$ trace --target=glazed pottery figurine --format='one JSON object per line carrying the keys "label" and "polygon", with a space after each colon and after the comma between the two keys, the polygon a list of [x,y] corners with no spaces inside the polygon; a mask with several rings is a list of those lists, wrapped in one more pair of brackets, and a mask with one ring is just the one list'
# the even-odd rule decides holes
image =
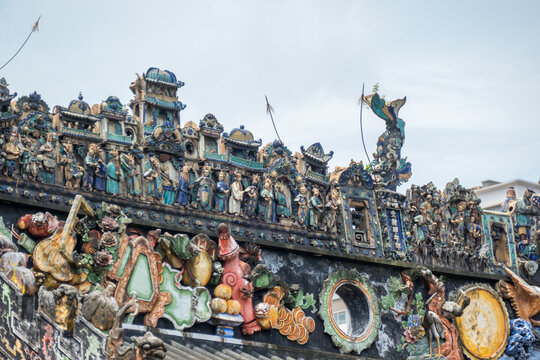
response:
{"label": "glazed pottery figurine", "polygon": [[66,284],[62,284],[56,289],[48,292],[43,286],[39,292],[39,309],[45,313],[63,329],[69,331],[73,331],[73,322],[79,311],[78,290],[72,286]]}
{"label": "glazed pottery figurine", "polygon": [[225,177],[225,173],[221,170],[218,175],[218,180],[216,184],[216,188],[214,196],[214,210],[219,213],[224,213],[226,210],[226,202],[227,196],[229,192],[229,188],[226,182],[224,181]]}
{"label": "glazed pottery figurine", "polygon": [[132,197],[139,198],[142,193],[142,188],[140,176],[140,173],[134,157],[132,154],[121,154],[121,164],[122,168],[126,175],[128,181],[127,182],[128,194]]}
{"label": "glazed pottery figurine", "polygon": [[164,163],[162,163],[160,169],[160,176],[162,185],[163,193],[163,203],[167,205],[173,205],[175,200],[175,189],[173,181],[170,176],[169,170],[168,166]]}
{"label": "glazed pottery figurine", "polygon": [[309,222],[310,228],[315,229],[319,229],[319,218],[323,210],[323,205],[319,196],[319,192],[318,188],[314,188],[313,193],[309,201]]}
{"label": "glazed pottery figurine", "polygon": [[148,184],[147,188],[148,192],[148,196],[153,200],[157,201],[161,200],[162,196],[162,192],[163,190],[161,181],[159,161],[156,157],[151,157],[149,162],[146,163],[146,167],[147,171],[145,172],[143,176],[146,180]]}
{"label": "glazed pottery figurine", "polygon": [[257,215],[258,193],[258,185],[260,181],[260,178],[258,174],[254,174],[252,177],[251,185],[246,188],[244,192],[245,195],[244,200],[245,201],[244,205],[245,213],[248,218],[255,218]]}
{"label": "glazed pottery figurine", "polygon": [[264,180],[264,186],[260,192],[259,203],[259,212],[264,220],[268,222],[273,222],[273,205],[274,197],[272,189],[272,180],[268,178]]}
{"label": "glazed pottery figurine", "polygon": [[107,165],[107,175],[106,190],[108,194],[115,195],[120,195],[120,182],[123,182],[124,178],[124,175],[120,165],[119,156],[118,151],[114,150],[111,153],[111,159]]}
{"label": "glazed pottery figurine", "polygon": [[239,216],[241,212],[241,206],[243,198],[244,192],[241,180],[243,176],[239,172],[235,172],[234,176],[235,180],[231,186],[230,192],[231,192],[229,200],[229,213]]}
{"label": "glazed pottery figurine", "polygon": [[20,154],[20,150],[18,146],[19,140],[19,135],[14,128],[9,135],[9,141],[3,145],[3,149],[5,161],[4,170],[4,176],[9,176],[9,177],[13,176],[16,171],[18,163],[18,159]]}
{"label": "glazed pottery figurine", "polygon": [[202,171],[202,175],[194,183],[194,185],[197,189],[197,199],[198,209],[210,212],[212,205],[212,199],[211,195],[213,188],[216,186],[210,177],[210,167],[205,166]]}
{"label": "glazed pottery figurine", "polygon": [[247,278],[250,274],[251,270],[249,265],[239,260],[239,246],[229,232],[227,224],[218,224],[219,244],[219,257],[225,263],[221,279],[221,283],[231,286],[232,291],[231,298],[237,301],[241,304],[241,314],[244,320],[242,327],[242,334],[249,335],[261,330],[260,326],[255,317],[252,302],[253,287],[251,283]]}
{"label": "glazed pottery figurine", "polygon": [[56,143],[55,134],[53,133],[48,133],[46,137],[45,143],[39,147],[39,151],[38,160],[41,160],[40,171],[40,177],[42,181],[47,184],[55,184],[56,169],[59,159],[59,155]]}
{"label": "glazed pottery figurine", "polygon": [[526,189],[524,193],[523,197],[519,198],[517,202],[515,212],[519,238],[522,243],[527,244],[527,240],[531,239],[530,227],[532,222],[531,220],[534,216],[538,214],[538,207],[533,206],[531,203],[531,198],[534,192],[532,189]]}
{"label": "glazed pottery figurine", "polygon": [[291,211],[289,203],[289,200],[286,195],[285,190],[286,185],[282,182],[279,182],[276,186],[276,192],[275,196],[276,204],[276,216],[281,217],[289,218],[291,215]]}
{"label": "glazed pottery figurine", "polygon": [[300,187],[299,193],[294,200],[297,205],[297,218],[298,224],[302,226],[306,226],[308,215],[308,199],[307,188],[303,183]]}
{"label": "glazed pottery figurine", "polygon": [[177,194],[176,201],[180,206],[185,207],[189,204],[189,200],[190,180],[189,172],[190,168],[187,166],[182,167],[182,172],[179,177],[177,189]]}

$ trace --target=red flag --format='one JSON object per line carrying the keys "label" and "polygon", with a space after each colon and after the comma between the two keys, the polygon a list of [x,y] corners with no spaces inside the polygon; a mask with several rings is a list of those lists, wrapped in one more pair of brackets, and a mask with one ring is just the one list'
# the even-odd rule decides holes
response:
{"label": "red flag", "polygon": [[32,31],[32,32],[39,31],[39,21],[41,16],[40,16],[33,26]]}

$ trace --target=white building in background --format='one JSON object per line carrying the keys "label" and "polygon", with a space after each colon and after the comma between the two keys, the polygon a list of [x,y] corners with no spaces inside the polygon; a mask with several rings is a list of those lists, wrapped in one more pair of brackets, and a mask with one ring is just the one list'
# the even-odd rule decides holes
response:
{"label": "white building in background", "polygon": [[530,188],[536,193],[540,193],[540,182],[536,183],[520,179],[516,179],[506,182],[499,182],[491,180],[483,181],[481,186],[474,188],[473,189],[477,195],[481,200],[481,206],[484,210],[499,211],[501,210],[502,204],[506,198],[506,191],[510,185],[514,188],[517,198],[522,197],[526,189]]}
{"label": "white building in background", "polygon": [[349,334],[350,324],[351,321],[350,316],[350,312],[346,304],[340,296],[334,291],[332,298],[332,303],[331,307],[332,313],[334,320],[338,326],[344,333]]}

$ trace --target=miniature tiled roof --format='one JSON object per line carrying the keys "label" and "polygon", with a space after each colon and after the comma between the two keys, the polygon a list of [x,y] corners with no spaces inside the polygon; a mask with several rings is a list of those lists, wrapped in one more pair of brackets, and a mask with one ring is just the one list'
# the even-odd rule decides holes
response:
{"label": "miniature tiled roof", "polygon": [[243,146],[258,148],[262,143],[262,139],[254,140],[254,137],[251,131],[245,129],[243,124],[239,128],[235,128],[229,133],[231,134],[225,133],[223,135],[223,139],[227,142]]}
{"label": "miniature tiled roof", "polygon": [[154,67],[150,67],[144,75],[145,80],[148,81],[165,85],[177,87],[181,87],[185,84],[181,81],[177,81],[175,74],[170,71],[166,70],[161,70]]}
{"label": "miniature tiled roof", "polygon": [[85,119],[94,122],[99,121],[99,118],[93,115],[92,115],[90,107],[87,103],[83,101],[83,97],[80,92],[77,100],[72,100],[67,108],[59,106],[58,107],[59,112],[63,115],[74,118],[81,119]]}
{"label": "miniature tiled roof", "polygon": [[181,110],[185,109],[186,105],[179,101],[168,101],[159,99],[155,97],[152,97],[147,95],[145,98],[146,101],[158,107],[169,110]]}
{"label": "miniature tiled roof", "polygon": [[333,156],[334,151],[330,151],[330,153],[326,154],[325,154],[321,144],[319,143],[315,143],[310,146],[309,146],[307,150],[302,146],[301,147],[301,151],[304,156],[308,159],[313,160],[317,162],[322,164],[326,164]]}
{"label": "miniature tiled roof", "polygon": [[102,102],[101,111],[104,112],[110,112],[125,115],[128,113],[127,108],[123,105],[118,97],[114,96],[109,96],[107,99]]}
{"label": "miniature tiled roof", "polygon": [[217,119],[213,114],[210,113],[205,115],[203,119],[200,120],[199,125],[200,129],[202,130],[206,130],[212,132],[216,134],[223,132],[223,126]]}

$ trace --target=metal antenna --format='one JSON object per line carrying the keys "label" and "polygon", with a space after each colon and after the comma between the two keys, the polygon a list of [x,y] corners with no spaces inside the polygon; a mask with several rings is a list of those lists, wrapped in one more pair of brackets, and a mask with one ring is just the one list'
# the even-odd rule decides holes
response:
{"label": "metal antenna", "polygon": [[365,84],[363,82],[362,90],[362,94],[360,100],[359,98],[360,108],[360,121],[361,137],[363,145],[364,150],[368,160],[368,163],[371,164],[371,161],[368,154],[365,143],[364,138],[363,131],[362,112],[363,105],[364,99],[364,86]]}
{"label": "metal antenna", "polygon": [[266,104],[266,110],[267,114],[269,114],[271,118],[274,129],[279,140],[279,141],[283,143],[279,135],[276,127],[275,124],[272,113],[274,111],[270,104],[269,103],[267,96],[265,94]]}

